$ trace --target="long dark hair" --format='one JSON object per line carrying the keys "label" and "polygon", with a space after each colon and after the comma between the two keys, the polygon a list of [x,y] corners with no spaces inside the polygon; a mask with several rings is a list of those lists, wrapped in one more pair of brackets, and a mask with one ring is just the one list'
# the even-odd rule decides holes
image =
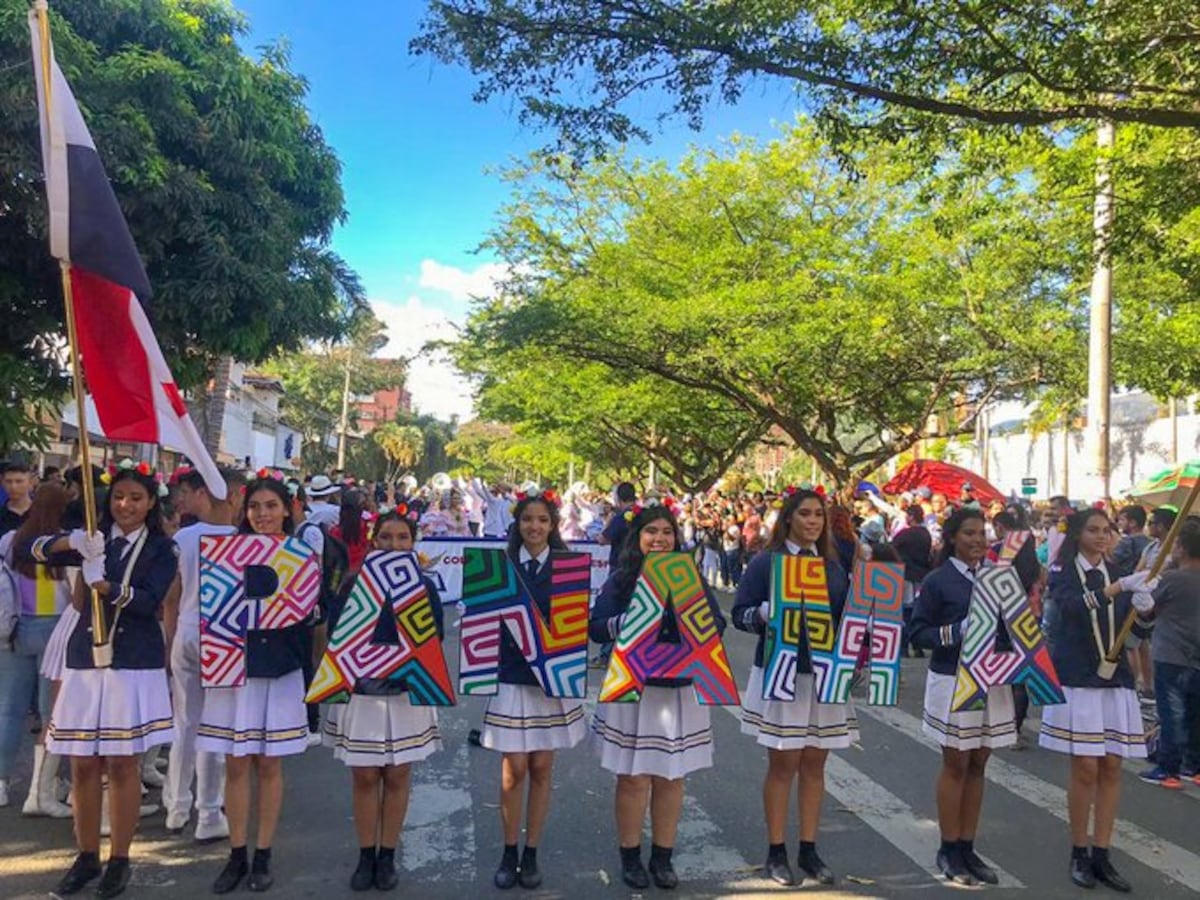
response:
{"label": "long dark hair", "polygon": [[343,496],[339,510],[339,528],[342,540],[348,544],[356,544],[364,539],[363,530],[362,513],[364,497],[362,491],[350,490]]}
{"label": "long dark hair", "polygon": [[[43,482],[35,492],[32,503],[25,520],[17,530],[12,540],[12,546],[16,547],[23,541],[59,531],[63,526],[64,515],[68,504],[68,495],[65,489],[51,482]],[[36,578],[40,570],[54,580],[61,580],[64,574],[62,568],[42,565],[31,560],[27,560],[14,566],[19,573],[29,578]]]}
{"label": "long dark hair", "polygon": [[1067,526],[1063,541],[1054,562],[1061,566],[1065,566],[1073,562],[1079,552],[1080,538],[1088,523],[1092,517],[1099,516],[1111,522],[1106,513],[1094,507],[1074,512],[1068,516],[1066,522]]}
{"label": "long dark hair", "polygon": [[640,532],[652,522],[662,520],[671,524],[674,536],[675,550],[680,548],[680,531],[678,523],[674,515],[666,505],[658,505],[643,508],[632,520],[619,555],[616,570],[613,575],[622,596],[631,594],[641,571],[645,556],[640,547]]}
{"label": "long dark hair", "polygon": [[962,507],[955,510],[946,520],[942,528],[942,536],[943,544],[935,562],[935,568],[944,564],[954,555],[953,539],[957,537],[959,531],[966,522],[975,519],[986,523],[986,519],[981,509],[977,507]]}
{"label": "long dark hair", "polygon": [[548,511],[551,523],[548,545],[551,550],[567,550],[568,548],[559,531],[560,515],[558,508],[554,503],[539,494],[521,499],[515,506],[513,512],[513,522],[508,535],[507,551],[509,558],[515,561],[519,559],[520,550],[523,545],[523,540],[520,533],[520,520],[523,513],[531,504],[538,503],[544,505]]}
{"label": "long dark hair", "polygon": [[250,523],[249,518],[249,506],[250,498],[256,493],[263,490],[269,491],[277,496],[283,505],[285,513],[283,525],[283,533],[291,536],[295,530],[295,523],[292,516],[292,497],[286,485],[282,481],[269,477],[254,479],[246,487],[242,519],[238,529],[239,533],[246,534],[252,534],[256,533]]}
{"label": "long dark hair", "polygon": [[152,476],[142,474],[134,468],[129,469],[117,469],[109,485],[108,497],[102,508],[100,531],[107,538],[115,522],[111,509],[111,505],[116,486],[123,481],[134,481],[143,487],[147,492],[151,502],[144,524],[150,536],[164,536],[158,490],[160,485]]}
{"label": "long dark hair", "polygon": [[816,542],[818,554],[827,559],[837,561],[837,553],[831,538],[829,511],[823,498],[815,491],[801,489],[794,492],[787,497],[779,511],[765,549],[772,552],[783,550],[790,531],[790,520],[802,503],[806,500],[816,500],[820,505],[824,522],[821,532]]}

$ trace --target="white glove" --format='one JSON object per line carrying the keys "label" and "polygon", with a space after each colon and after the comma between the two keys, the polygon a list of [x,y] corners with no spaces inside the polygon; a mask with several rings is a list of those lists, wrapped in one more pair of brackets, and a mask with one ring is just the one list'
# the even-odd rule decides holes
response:
{"label": "white glove", "polygon": [[1148,591],[1135,591],[1132,596],[1132,603],[1137,612],[1143,615],[1152,611],[1155,605],[1153,595]]}
{"label": "white glove", "polygon": [[92,559],[85,557],[82,566],[82,574],[85,584],[92,586],[105,580],[105,572],[104,561],[100,559]]}
{"label": "white glove", "polygon": [[103,536],[97,532],[88,533],[82,529],[73,529],[68,536],[68,546],[86,559],[103,559],[105,552],[105,542]]}
{"label": "white glove", "polygon": [[[1153,590],[1153,586],[1149,584],[1149,570],[1142,570],[1120,578],[1117,583],[1120,588],[1123,592],[1141,592]],[[1157,577],[1153,583],[1157,585]]]}
{"label": "white glove", "polygon": [[769,613],[769,601],[763,601],[758,608],[758,613],[761,620],[765,623],[769,621],[770,614]]}

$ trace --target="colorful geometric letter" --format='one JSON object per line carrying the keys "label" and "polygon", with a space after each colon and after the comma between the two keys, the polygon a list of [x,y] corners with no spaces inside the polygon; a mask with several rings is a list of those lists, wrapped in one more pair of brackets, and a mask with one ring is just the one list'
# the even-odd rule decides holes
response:
{"label": "colorful geometric letter", "polygon": [[[300,538],[268,535],[241,534],[224,536],[202,536],[200,543],[200,656],[202,685],[207,688],[241,686],[246,678],[245,642],[247,631],[283,629],[304,621],[316,606],[321,586],[320,561],[314,550]],[[277,584],[272,592],[264,596],[247,596],[247,573],[253,569],[273,571]]]}
{"label": "colorful geometric letter", "polygon": [[502,629],[506,627],[547,697],[583,699],[587,693],[587,634],[591,557],[588,553],[558,552],[551,553],[551,600],[549,621],[531,598],[530,587],[503,550],[468,546],[464,552],[463,593],[464,614],[461,619],[459,689],[463,695],[496,694]]}
{"label": "colorful geometric letter", "polygon": [[794,701],[801,627],[806,629],[811,663],[819,696],[834,667],[836,635],[828,591],[824,559],[818,557],[796,556],[780,553],[772,557],[771,586],[765,635],[763,700]]}
{"label": "colorful geometric letter", "polygon": [[[863,667],[869,668],[868,701],[869,705],[895,705],[898,699],[903,589],[903,566],[895,563],[863,562],[856,566],[850,592],[840,624],[834,665],[818,696],[820,703],[844,703],[848,701],[857,676]],[[864,652],[864,643],[870,652]]]}
{"label": "colorful geometric letter", "polygon": [[[330,638],[329,644],[306,697],[306,702],[347,702],[359,679],[385,679],[406,684],[411,704],[425,706],[450,706],[456,702],[437,629],[435,615],[422,578],[422,570],[415,552],[374,551],[368,554]],[[385,608],[395,617],[399,644],[375,643],[373,634]]]}
{"label": "colorful geometric letter", "polygon": [[[1042,705],[1065,703],[1065,697],[1040,627],[1030,608],[1029,602],[1018,575],[1010,564],[983,569],[977,577],[963,634],[952,712],[980,708],[985,705],[987,692],[993,686],[1008,684],[1024,684],[1033,702]],[[1012,651],[998,652],[995,647],[999,621],[1004,622],[1012,644]]]}
{"label": "colorful geometric letter", "polygon": [[[637,702],[649,678],[690,678],[699,703],[709,705],[739,705],[740,698],[702,580],[692,557],[688,553],[673,552],[647,554],[613,651],[599,697],[599,702]],[[673,605],[678,627],[679,643],[658,640],[667,604]]]}

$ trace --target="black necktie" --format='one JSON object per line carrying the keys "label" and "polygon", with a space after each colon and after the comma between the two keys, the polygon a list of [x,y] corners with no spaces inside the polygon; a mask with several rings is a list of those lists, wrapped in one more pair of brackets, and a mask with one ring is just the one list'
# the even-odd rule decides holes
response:
{"label": "black necktie", "polygon": [[1085,577],[1085,588],[1090,591],[1099,591],[1105,588],[1105,582],[1102,572],[1097,568],[1086,570]]}
{"label": "black necktie", "polygon": [[810,548],[800,548],[798,555],[800,556],[811,557],[815,557],[816,555],[815,551]]}
{"label": "black necktie", "polygon": [[109,546],[116,550],[119,558],[124,554],[125,549],[129,544],[128,538],[122,537],[118,537],[111,540]]}
{"label": "black necktie", "polygon": [[534,578],[537,574],[539,566],[536,558],[530,558],[526,563],[526,572],[529,578]]}

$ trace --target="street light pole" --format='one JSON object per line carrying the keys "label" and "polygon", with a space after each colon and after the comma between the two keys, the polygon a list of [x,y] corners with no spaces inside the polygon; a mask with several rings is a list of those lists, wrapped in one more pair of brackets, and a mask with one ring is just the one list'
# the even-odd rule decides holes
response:
{"label": "street light pole", "polygon": [[337,457],[337,468],[339,472],[344,471],[345,465],[347,429],[348,423],[348,410],[350,394],[351,366],[349,353],[347,353],[339,430]]}
{"label": "street light pole", "polygon": [[1092,469],[1099,485],[1101,498],[1107,499],[1110,494],[1110,456],[1109,447],[1111,372],[1112,285],[1111,244],[1114,215],[1114,189],[1112,177],[1112,154],[1115,141],[1115,128],[1111,121],[1101,121],[1097,130],[1096,192],[1093,219],[1095,265],[1090,295],[1089,349],[1087,417]]}

